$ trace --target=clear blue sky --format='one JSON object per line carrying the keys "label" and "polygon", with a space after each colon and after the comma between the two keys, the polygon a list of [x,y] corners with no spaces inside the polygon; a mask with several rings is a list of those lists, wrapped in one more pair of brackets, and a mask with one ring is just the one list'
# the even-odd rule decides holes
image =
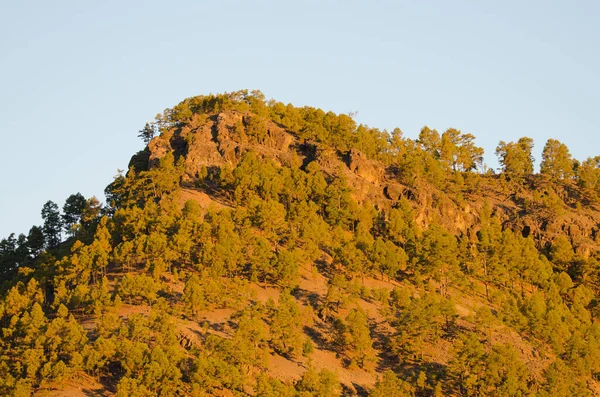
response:
{"label": "clear blue sky", "polygon": [[41,224],[40,209],[49,198],[62,206],[67,195],[77,192],[104,200],[103,190],[119,169],[125,169],[131,155],[143,147],[136,132],[159,112],[189,96],[243,89],[260,89],[269,98],[341,112],[358,111],[357,121],[383,129],[401,128],[408,137],[415,137],[424,124],[442,131],[451,126],[475,135],[486,151],[486,162],[495,167],[494,149],[500,139],[511,141],[525,135],[535,138],[537,160],[548,137],[564,141],[578,159],[600,154],[600,96],[600,1],[240,1],[1,1],[0,6],[0,129],[2,144],[0,211],[0,238],[11,232],[26,232],[32,224]]}

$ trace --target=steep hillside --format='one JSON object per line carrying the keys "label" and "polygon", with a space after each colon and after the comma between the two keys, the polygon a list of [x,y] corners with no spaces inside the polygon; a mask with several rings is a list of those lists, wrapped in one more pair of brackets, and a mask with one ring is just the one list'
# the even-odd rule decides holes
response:
{"label": "steep hillside", "polygon": [[551,139],[545,145],[540,174],[533,174],[532,141],[500,142],[497,151],[503,169],[499,175],[485,169],[475,137],[450,128],[442,134],[425,126],[416,140],[404,137],[398,128],[390,133],[354,123],[351,117],[266,100],[260,92],[243,92],[193,97],[166,111],[139,133],[147,146],[132,157],[129,170],[106,187],[107,205],[72,194],[61,209],[50,201],[43,207],[44,226],[32,228],[28,236],[10,236],[0,242],[0,395],[188,396],[329,396],[348,395],[399,396],[580,396],[600,394],[600,327],[597,322],[599,282],[598,251],[600,172],[598,158],[575,162],[561,143]]}

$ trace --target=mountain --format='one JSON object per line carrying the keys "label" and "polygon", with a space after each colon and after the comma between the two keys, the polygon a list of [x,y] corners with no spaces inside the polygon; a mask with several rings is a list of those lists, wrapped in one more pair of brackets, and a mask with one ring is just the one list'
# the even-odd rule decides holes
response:
{"label": "mountain", "polygon": [[600,158],[574,161],[565,145],[551,138],[546,142],[539,173],[535,175],[531,138],[499,143],[496,153],[503,169],[497,174],[483,165],[483,150],[476,145],[474,136],[451,128],[441,134],[424,126],[417,140],[355,123],[351,116],[267,100],[258,90],[192,97],[165,111],[139,132],[146,146],[132,157],[127,173],[118,175],[106,188],[106,204],[79,194],[70,195],[62,208],[50,201],[41,210],[45,225],[33,227],[28,235],[10,236],[0,241],[0,395],[78,396],[355,396],[580,396],[600,394],[600,327],[598,323],[600,198]]}

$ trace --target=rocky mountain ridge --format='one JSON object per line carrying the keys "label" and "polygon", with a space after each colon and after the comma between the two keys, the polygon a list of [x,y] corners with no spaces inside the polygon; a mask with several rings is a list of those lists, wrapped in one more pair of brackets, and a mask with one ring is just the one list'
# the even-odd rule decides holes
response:
{"label": "rocky mountain ridge", "polygon": [[[268,119],[260,119],[265,132],[259,141],[250,142],[243,131],[259,117],[251,113],[228,111],[209,117],[194,116],[186,126],[169,130],[152,140],[147,147],[148,166],[156,165],[159,159],[170,153],[177,159],[182,158],[185,171],[183,182],[192,188],[200,180],[203,172],[213,172],[222,167],[234,169],[246,151],[252,151],[282,166],[303,167],[314,160],[324,172],[332,176],[342,175],[351,186],[353,196],[359,203],[368,202],[380,209],[388,210],[404,197],[411,202],[416,212],[416,221],[424,229],[432,223],[439,223],[458,235],[467,235],[474,242],[478,229],[479,214],[486,202],[491,206],[492,214],[502,220],[503,227],[521,231],[524,236],[533,235],[540,246],[549,248],[552,241],[561,235],[568,237],[576,252],[587,259],[591,253],[597,251],[600,226],[600,208],[597,204],[581,205],[587,198],[578,196],[577,190],[570,186],[552,184],[539,175],[528,177],[528,186],[510,186],[497,175],[488,175],[473,183],[459,199],[425,182],[412,187],[400,180],[394,167],[387,167],[380,161],[370,159],[358,149],[353,148],[346,152],[340,152],[313,141],[301,139],[298,134]],[[136,155],[130,164],[135,163]],[[550,199],[555,202],[547,204]]]}

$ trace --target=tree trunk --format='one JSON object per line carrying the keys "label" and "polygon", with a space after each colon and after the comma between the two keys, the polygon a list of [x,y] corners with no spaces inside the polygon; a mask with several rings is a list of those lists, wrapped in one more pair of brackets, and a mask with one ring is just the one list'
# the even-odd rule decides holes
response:
{"label": "tree trunk", "polygon": [[488,258],[484,257],[483,266],[484,264],[484,280],[486,294],[486,298],[489,302],[489,289],[488,280],[487,263],[487,259]]}

